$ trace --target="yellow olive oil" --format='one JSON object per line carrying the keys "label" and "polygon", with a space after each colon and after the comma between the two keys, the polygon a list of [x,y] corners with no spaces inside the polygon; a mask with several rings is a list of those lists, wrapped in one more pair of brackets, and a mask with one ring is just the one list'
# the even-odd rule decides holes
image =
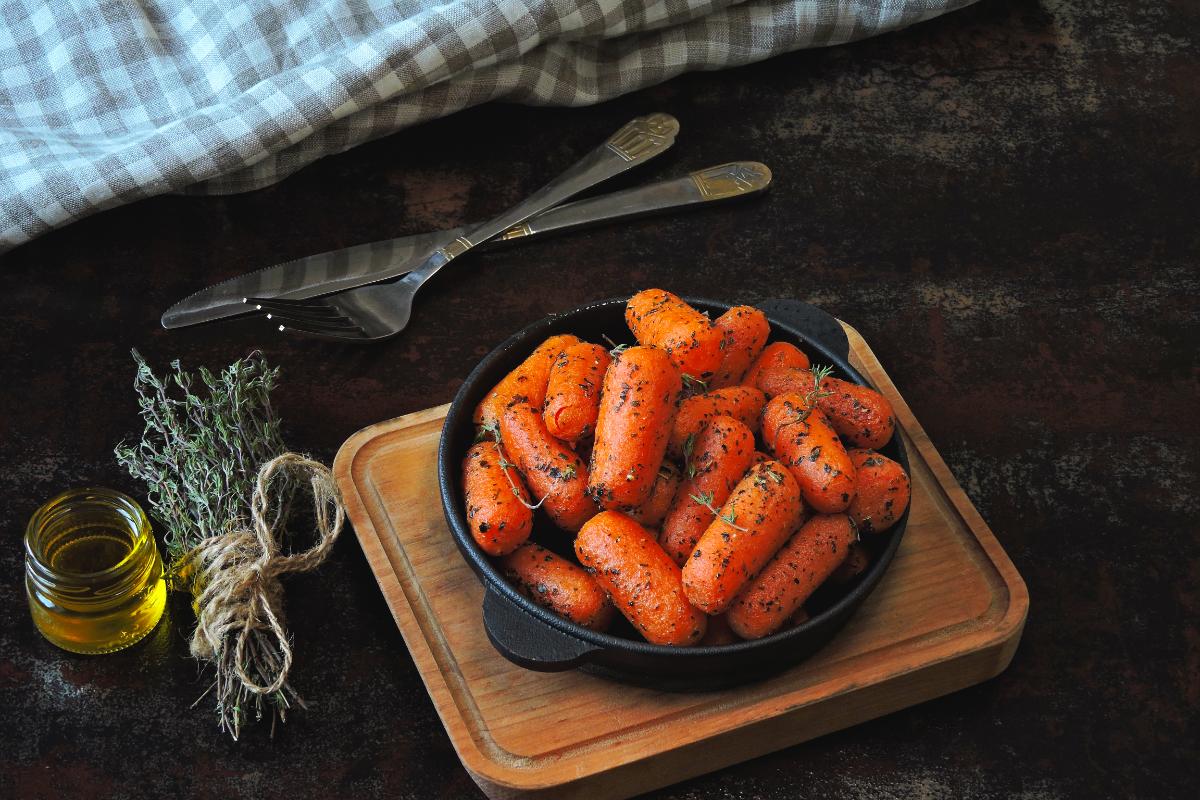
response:
{"label": "yellow olive oil", "polygon": [[138,641],[155,627],[165,607],[166,590],[162,566],[148,521],[133,499],[104,488],[70,491],[53,499],[35,513],[26,532],[26,586],[32,617],[38,629],[50,642],[74,653],[96,654],[117,651]]}

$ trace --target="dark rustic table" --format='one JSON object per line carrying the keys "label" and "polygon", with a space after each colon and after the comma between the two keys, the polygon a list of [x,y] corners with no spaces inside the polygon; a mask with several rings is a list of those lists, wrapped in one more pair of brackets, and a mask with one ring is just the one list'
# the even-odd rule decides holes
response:
{"label": "dark rustic table", "polygon": [[[475,797],[476,789],[456,758],[353,536],[345,535],[320,573],[289,581],[288,610],[297,651],[295,682],[311,704],[269,740],[263,727],[234,742],[217,731],[209,705],[188,708],[208,683],[186,652],[191,612],[179,601],[149,642],[117,655],[87,659],[62,653],[36,635],[24,606],[20,534],[34,507],[63,488],[98,483],[145,495],[113,462],[112,445],[139,432],[129,349],[137,346],[154,364],[222,365],[259,346],[285,373],[278,397],[289,442],[329,460],[351,432],[377,421],[449,400],[472,364],[510,332],[548,313],[648,286],[748,302],[780,294],[810,300],[859,327],[1028,582],[1032,605],[1022,645],[1006,673],[969,690],[654,793],[654,798],[1181,797],[1196,787],[1200,685],[1200,545],[1197,534],[1200,205],[1200,8],[1191,3],[991,1],[895,35],[722,73],[693,75],[590,109],[481,108],[329,158],[264,191],[226,198],[164,197],[99,215],[4,256],[0,302],[0,453],[4,542],[0,555],[0,797]],[[259,319],[166,333],[157,321],[166,305],[215,280],[302,254],[483,218],[528,194],[629,117],[661,108],[683,123],[676,151],[649,169],[659,177],[733,159],[761,159],[775,170],[775,188],[762,200],[590,232],[472,258],[429,287],[406,334],[360,350],[277,336]]]}

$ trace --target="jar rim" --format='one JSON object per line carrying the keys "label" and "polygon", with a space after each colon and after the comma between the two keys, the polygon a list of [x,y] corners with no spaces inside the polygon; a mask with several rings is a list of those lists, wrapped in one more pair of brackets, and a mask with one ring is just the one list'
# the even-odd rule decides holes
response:
{"label": "jar rim", "polygon": [[[65,490],[45,501],[32,514],[26,528],[24,539],[26,555],[48,574],[68,580],[84,580],[113,577],[128,569],[133,560],[140,557],[152,535],[149,520],[138,502],[120,491],[98,486],[88,486]],[[62,571],[53,567],[45,556],[39,537],[47,514],[52,510],[73,500],[100,500],[112,503],[131,515],[136,532],[128,552],[118,561],[105,569],[91,572]]]}

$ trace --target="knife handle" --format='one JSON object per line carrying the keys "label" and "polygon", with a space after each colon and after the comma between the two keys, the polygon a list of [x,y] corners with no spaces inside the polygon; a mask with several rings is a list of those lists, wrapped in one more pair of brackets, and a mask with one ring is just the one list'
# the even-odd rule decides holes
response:
{"label": "knife handle", "polygon": [[656,113],[630,121],[605,142],[522,202],[489,221],[473,227],[442,251],[451,259],[469,249],[497,236],[535,216],[559,205],[571,197],[619,174],[664,152],[672,146],[679,129],[679,122],[669,114]]}
{"label": "knife handle", "polygon": [[561,205],[509,229],[491,241],[489,245],[528,237],[581,228],[670,211],[678,208],[752,194],[767,189],[772,179],[772,173],[766,165],[751,161],[738,161],[698,170],[684,177],[663,181]]}

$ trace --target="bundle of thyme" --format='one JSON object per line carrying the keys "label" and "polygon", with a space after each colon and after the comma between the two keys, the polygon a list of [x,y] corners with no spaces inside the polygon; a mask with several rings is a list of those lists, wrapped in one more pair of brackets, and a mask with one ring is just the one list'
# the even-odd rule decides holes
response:
{"label": "bundle of thyme", "polygon": [[[260,721],[267,704],[273,721],[284,720],[291,703],[304,704],[286,679],[291,663],[291,647],[282,624],[282,592],[277,579],[282,573],[311,570],[325,558],[343,524],[344,512],[327,467],[286,450],[270,399],[279,375],[257,351],[216,374],[202,368],[195,377],[174,361],[166,378],[159,378],[135,349],[136,376],[134,382],[145,426],[141,442],[117,445],[116,460],[146,485],[151,512],[160,525],[167,554],[168,584],[174,589],[191,591],[199,620],[190,645],[194,657],[213,663],[216,678],[207,692],[214,692],[219,725],[236,739],[251,710]],[[319,537],[316,546],[299,554],[281,553],[280,540],[296,490],[306,486],[312,491]]]}

